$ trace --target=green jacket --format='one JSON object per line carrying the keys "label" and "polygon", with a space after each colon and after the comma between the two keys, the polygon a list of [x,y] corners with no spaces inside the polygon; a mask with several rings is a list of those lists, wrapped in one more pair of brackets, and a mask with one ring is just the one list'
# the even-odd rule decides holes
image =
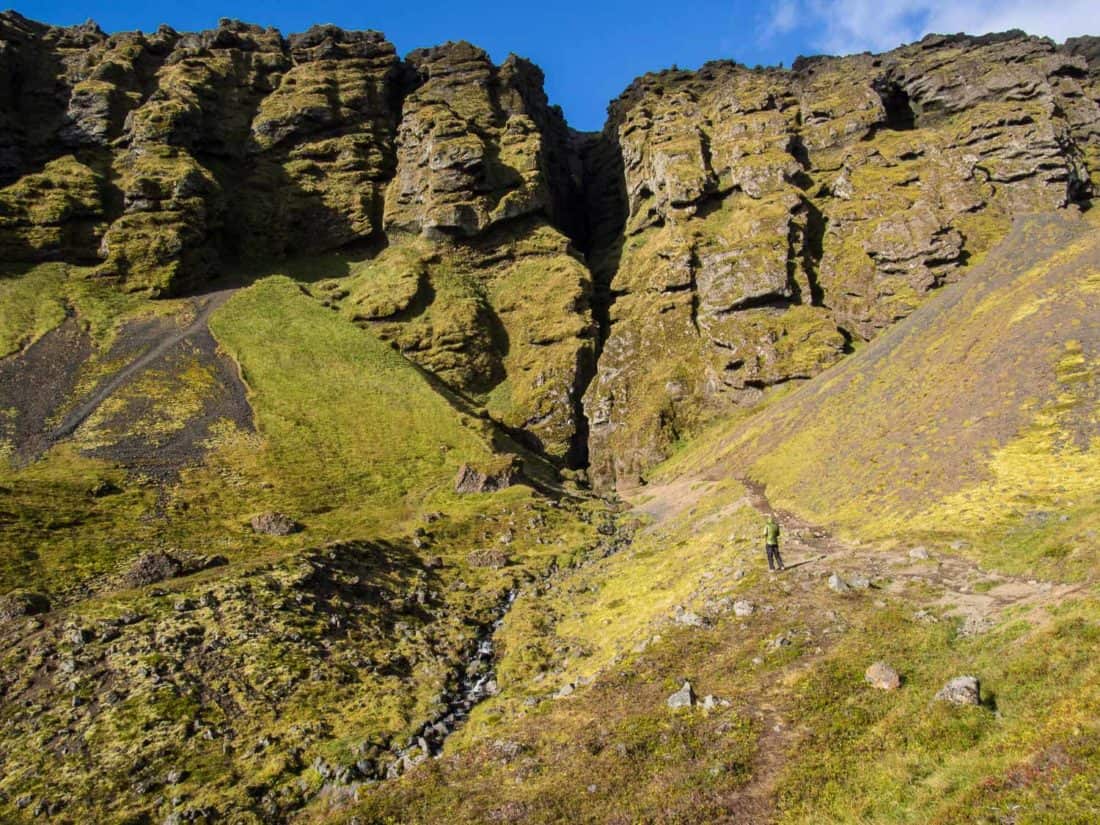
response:
{"label": "green jacket", "polygon": [[780,529],[778,522],[769,520],[765,526],[765,538],[766,544],[774,545],[778,544]]}

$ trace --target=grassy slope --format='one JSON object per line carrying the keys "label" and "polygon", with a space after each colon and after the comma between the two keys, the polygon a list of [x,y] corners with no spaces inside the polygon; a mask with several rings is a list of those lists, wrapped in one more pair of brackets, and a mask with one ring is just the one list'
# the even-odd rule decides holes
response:
{"label": "grassy slope", "polygon": [[[450,821],[694,822],[706,820],[868,823],[1086,823],[1100,817],[1100,667],[1093,652],[1100,633],[1097,542],[1096,329],[1100,240],[1093,216],[1081,221],[1026,219],[968,281],[950,289],[847,362],[800,388],[775,394],[756,414],[717,424],[655,471],[634,503],[656,520],[627,551],[564,576],[538,598],[521,598],[502,629],[501,697],[482,707],[450,757],[372,794],[358,813],[369,821],[432,822],[445,810]],[[777,579],[767,579],[758,545],[761,521],[735,477],[743,472],[766,482],[775,503],[842,529],[856,547],[823,566],[811,563]],[[968,633],[961,619],[966,603],[997,584],[971,561],[950,562],[967,570],[965,581],[950,581],[938,560],[913,568],[906,549],[919,541],[946,563],[955,547],[972,559],[1020,574],[1070,581],[1061,600],[1036,598],[1000,603],[986,632]],[[726,710],[670,715],[663,702],[683,678],[732,702]],[[952,708],[930,702],[940,685],[960,672],[979,675],[987,701],[978,708]],[[823,585],[830,568],[862,574],[881,557],[879,588],[838,597]],[[879,658],[894,664],[906,680],[897,693],[878,692],[863,684],[863,669]],[[678,604],[712,620],[707,629],[684,628],[672,621]],[[733,598],[751,599],[758,611],[745,620],[727,612]],[[581,685],[569,699],[551,698],[566,683]],[[788,546],[796,562],[809,552],[795,539]],[[771,642],[782,633],[793,643],[776,648]],[[925,609],[940,621],[914,620]]]}
{"label": "grassy slope", "polygon": [[343,511],[348,520],[358,524],[400,520],[447,486],[461,462],[483,460],[491,454],[484,431],[454,410],[407,361],[382,342],[321,307],[288,279],[274,278],[259,283],[234,297],[213,319],[212,330],[241,366],[242,376],[251,389],[259,431],[268,444],[257,461],[267,480],[275,485],[271,499],[306,515],[323,514],[326,520],[334,520],[333,511]]}

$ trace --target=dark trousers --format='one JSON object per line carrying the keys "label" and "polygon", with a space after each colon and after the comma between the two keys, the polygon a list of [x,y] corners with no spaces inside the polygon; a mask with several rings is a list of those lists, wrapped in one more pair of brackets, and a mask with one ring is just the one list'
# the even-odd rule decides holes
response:
{"label": "dark trousers", "polygon": [[766,544],[766,551],[769,569],[773,570],[777,569],[781,570],[785,567],[779,552],[779,548],[777,544]]}

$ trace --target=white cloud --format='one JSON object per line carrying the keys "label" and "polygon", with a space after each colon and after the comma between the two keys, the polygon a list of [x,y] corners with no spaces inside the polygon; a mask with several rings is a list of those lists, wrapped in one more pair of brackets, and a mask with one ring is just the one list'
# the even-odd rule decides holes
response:
{"label": "white cloud", "polygon": [[782,0],[774,4],[765,33],[804,32],[814,47],[830,53],[849,53],[867,50],[882,51],[916,40],[929,32],[950,34],[960,32],[980,34],[1018,28],[1031,34],[1048,36],[1059,41],[1075,35],[1100,33],[1100,16],[1096,0],[957,0]]}

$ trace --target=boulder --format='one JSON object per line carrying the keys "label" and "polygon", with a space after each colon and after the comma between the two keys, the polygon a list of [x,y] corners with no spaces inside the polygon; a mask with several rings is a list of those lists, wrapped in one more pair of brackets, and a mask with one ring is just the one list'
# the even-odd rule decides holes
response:
{"label": "boulder", "polygon": [[518,483],[522,476],[522,466],[518,455],[506,454],[490,462],[479,464],[464,463],[459,469],[454,482],[455,492],[461,494],[496,492]]}
{"label": "boulder", "polygon": [[677,691],[669,696],[667,700],[667,704],[670,709],[675,710],[693,707],[696,700],[691,683],[685,680],[681,688]]}
{"label": "boulder", "polygon": [[895,690],[901,686],[901,678],[897,671],[884,662],[876,661],[865,670],[865,680],[874,687],[881,690]]}
{"label": "boulder", "polygon": [[160,552],[151,552],[142,555],[134,562],[123,578],[129,587],[141,587],[179,576],[183,571],[183,565],[181,561],[168,553]]}
{"label": "boulder", "polygon": [[958,705],[979,705],[981,700],[980,695],[980,681],[974,676],[965,675],[952,678],[935,696],[935,700]]}
{"label": "boulder", "polygon": [[280,512],[271,511],[254,516],[250,523],[254,532],[267,535],[278,536],[286,536],[298,532],[303,529],[302,525],[290,517]]}
{"label": "boulder", "polygon": [[52,608],[47,597],[41,593],[20,589],[11,591],[0,598],[0,620],[9,620],[17,618],[31,616],[47,612]]}

